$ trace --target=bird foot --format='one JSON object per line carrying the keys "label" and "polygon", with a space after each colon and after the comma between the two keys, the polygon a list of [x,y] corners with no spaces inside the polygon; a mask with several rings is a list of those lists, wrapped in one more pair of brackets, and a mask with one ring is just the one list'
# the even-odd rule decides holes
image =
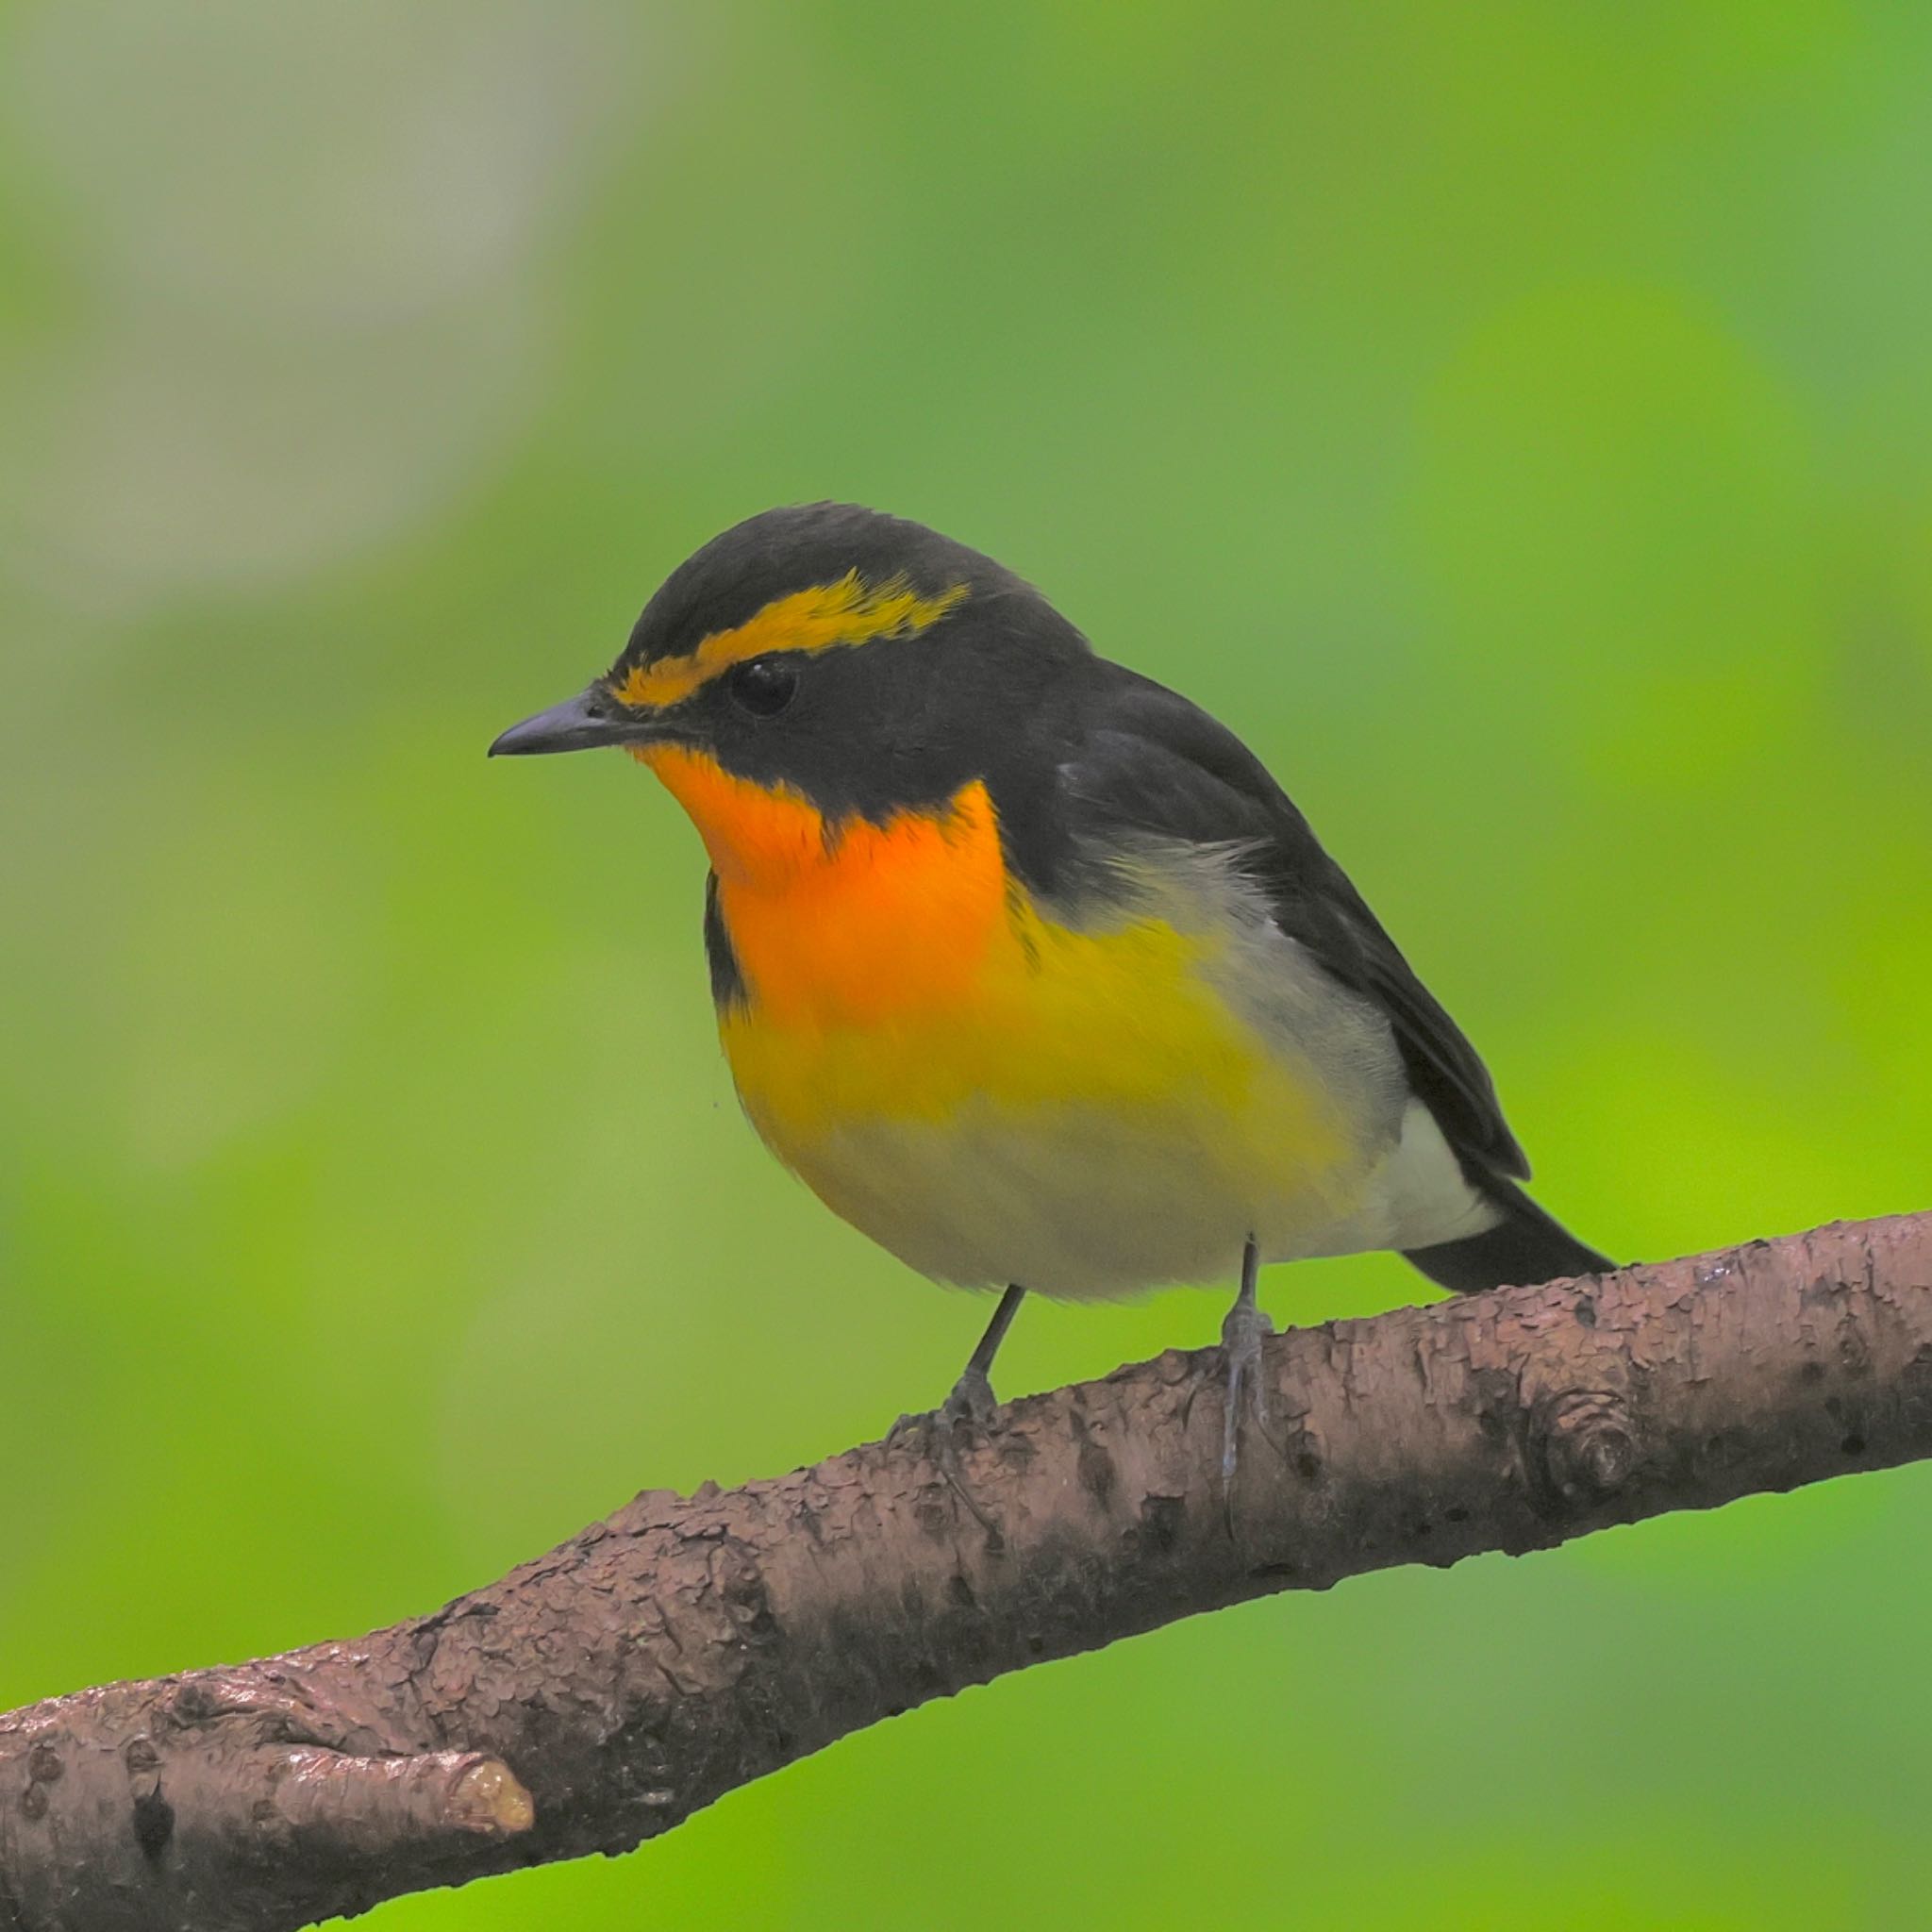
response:
{"label": "bird foot", "polygon": [[900,1416],[887,1434],[888,1449],[906,1449],[930,1462],[989,1535],[997,1534],[994,1524],[978,1505],[967,1483],[959,1445],[962,1434],[969,1442],[987,1434],[998,1405],[985,1371],[969,1366],[938,1409]]}
{"label": "bird foot", "polygon": [[1268,1418],[1265,1389],[1261,1372],[1261,1343],[1275,1332],[1268,1315],[1245,1298],[1231,1307],[1222,1325],[1222,1341],[1227,1372],[1223,1464],[1224,1481],[1232,1482],[1238,1466],[1240,1436],[1244,1412],[1250,1415],[1257,1428],[1265,1427]]}
{"label": "bird foot", "polygon": [[998,1405],[986,1371],[970,1365],[960,1375],[943,1403],[937,1409],[900,1415],[886,1437],[889,1446],[911,1445],[916,1438],[918,1448],[932,1458],[957,1469],[956,1438],[962,1430],[970,1437],[985,1433],[991,1424]]}
{"label": "bird foot", "polygon": [[997,1404],[988,1373],[970,1365],[960,1375],[938,1413],[939,1421],[955,1428],[963,1425],[974,1432],[983,1432],[991,1422]]}

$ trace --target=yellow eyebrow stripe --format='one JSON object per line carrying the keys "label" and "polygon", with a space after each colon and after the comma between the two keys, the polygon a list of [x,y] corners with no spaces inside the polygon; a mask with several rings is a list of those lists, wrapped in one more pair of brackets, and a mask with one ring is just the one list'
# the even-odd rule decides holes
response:
{"label": "yellow eyebrow stripe", "polygon": [[626,706],[662,708],[681,701],[733,664],[772,652],[820,650],[860,643],[878,638],[910,638],[931,626],[966,598],[970,587],[958,582],[929,599],[912,591],[902,575],[870,586],[854,571],[833,583],[808,588],[771,601],[742,625],[707,635],[692,651],[630,668],[612,693]]}

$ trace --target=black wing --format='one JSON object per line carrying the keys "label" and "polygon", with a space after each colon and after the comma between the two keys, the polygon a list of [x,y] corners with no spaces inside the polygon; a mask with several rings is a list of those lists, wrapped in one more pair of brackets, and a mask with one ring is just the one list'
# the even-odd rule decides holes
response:
{"label": "black wing", "polygon": [[1346,876],[1259,760],[1225,727],[1180,695],[1106,660],[1094,661],[1095,675],[1081,693],[1077,747],[1059,763],[1058,818],[1075,837],[1126,827],[1198,842],[1238,842],[1248,849],[1243,865],[1266,892],[1279,928],[1302,944],[1339,983],[1374,1000],[1389,1015],[1412,1088],[1428,1108],[1465,1166],[1493,1175],[1527,1178],[1529,1164],[1504,1118],[1489,1074],[1474,1048],[1416,975]]}

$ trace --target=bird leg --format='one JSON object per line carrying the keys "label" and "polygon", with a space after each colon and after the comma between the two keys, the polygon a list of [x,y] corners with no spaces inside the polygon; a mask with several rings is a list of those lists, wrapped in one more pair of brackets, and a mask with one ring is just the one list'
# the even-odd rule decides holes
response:
{"label": "bird leg", "polygon": [[997,1528],[973,1496],[965,1481],[955,1435],[961,1424],[976,1432],[990,1424],[996,1404],[990,1378],[990,1369],[1024,1296],[1024,1289],[1013,1284],[1006,1289],[980,1340],[946,1400],[938,1410],[901,1416],[888,1434],[888,1445],[897,1446],[910,1438],[917,1438],[919,1450],[938,1468],[946,1481],[989,1536],[997,1537]]}
{"label": "bird leg", "polygon": [[1024,1297],[1024,1290],[1016,1285],[1007,1287],[979,1341],[938,1414],[941,1421],[950,1425],[962,1422],[980,1428],[990,1421],[996,1403],[990,1378],[991,1367]]}
{"label": "bird leg", "polygon": [[924,1437],[929,1450],[936,1445],[942,1454],[950,1455],[954,1430],[962,1424],[972,1430],[985,1427],[997,1406],[990,1378],[991,1368],[1025,1292],[1015,1284],[1007,1288],[975,1348],[943,1404],[936,1410],[900,1416],[888,1436],[891,1442],[915,1431]]}
{"label": "bird leg", "polygon": [[1252,1235],[1244,1245],[1240,1291],[1222,1325],[1222,1340],[1227,1372],[1223,1466],[1224,1481],[1232,1482],[1238,1463],[1240,1433],[1244,1407],[1251,1410],[1257,1426],[1265,1426],[1268,1420],[1260,1357],[1262,1340],[1274,1332],[1271,1320],[1257,1305],[1258,1249]]}

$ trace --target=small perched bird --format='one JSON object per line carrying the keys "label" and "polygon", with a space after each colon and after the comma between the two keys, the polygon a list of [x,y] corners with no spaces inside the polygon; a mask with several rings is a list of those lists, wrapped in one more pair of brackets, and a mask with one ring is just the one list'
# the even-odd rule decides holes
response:
{"label": "small perched bird", "polygon": [[847,505],[767,510],[717,537],[677,568],[649,601],[616,663],[581,693],[504,732],[491,754],[528,755],[619,745],[653,770],[692,819],[710,858],[702,924],[722,1041],[744,1110],[768,1147],[834,1211],[924,1275],[1005,1292],[941,1415],[979,1419],[991,1410],[991,1364],[1025,1291],[1075,1299],[1239,1278],[1223,1336],[1229,1362],[1225,1466],[1232,1473],[1242,1408],[1258,1401],[1257,1267],[1263,1262],[1394,1248],[1438,1284],[1464,1292],[1607,1268],[1516,1185],[1529,1171],[1481,1061],[1264,767],[1233,734],[1185,698],[1103,657],[1041,594],[991,558],[919,525]]}

